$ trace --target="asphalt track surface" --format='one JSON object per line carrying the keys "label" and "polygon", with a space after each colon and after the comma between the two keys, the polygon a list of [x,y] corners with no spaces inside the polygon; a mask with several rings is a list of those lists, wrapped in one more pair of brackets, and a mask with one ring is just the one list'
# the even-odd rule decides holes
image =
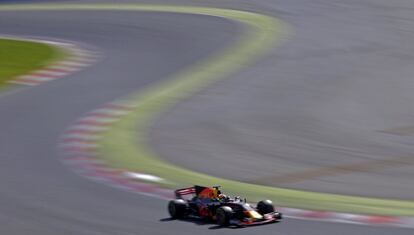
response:
{"label": "asphalt track surface", "polygon": [[239,5],[250,9],[255,8],[279,18],[290,24],[294,32],[289,40],[255,65],[180,104],[167,115],[161,116],[152,131],[152,144],[160,155],[175,164],[220,177],[242,181],[288,188],[352,195],[412,200],[414,193],[414,147],[413,108],[414,96],[412,92],[414,71],[412,65],[414,58],[414,47],[412,41],[414,34],[414,4],[409,1],[384,1],[380,0],[344,1],[321,0],[315,1],[256,1],[249,6],[247,1],[240,1]]}
{"label": "asphalt track surface", "polygon": [[166,221],[165,201],[125,192],[86,180],[67,169],[60,163],[56,146],[60,133],[78,117],[97,106],[152,83],[207,56],[213,51],[223,48],[234,39],[240,27],[228,21],[206,16],[148,13],[38,12],[2,13],[0,15],[0,31],[5,34],[30,35],[61,38],[91,44],[101,49],[106,56],[100,63],[88,69],[63,79],[0,97],[0,123],[1,127],[0,138],[0,183],[0,234],[9,234],[170,234],[174,233],[181,234],[249,234],[253,233],[260,234],[329,234],[342,232],[348,234],[411,234],[412,230],[305,221],[286,219],[283,223],[246,229],[215,229],[215,225],[184,221]]}

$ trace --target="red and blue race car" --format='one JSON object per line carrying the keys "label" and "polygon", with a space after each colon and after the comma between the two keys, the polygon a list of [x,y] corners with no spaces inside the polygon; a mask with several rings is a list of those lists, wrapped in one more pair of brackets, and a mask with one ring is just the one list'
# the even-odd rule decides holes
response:
{"label": "red and blue race car", "polygon": [[175,195],[176,199],[170,201],[168,205],[168,210],[172,219],[179,219],[193,217],[211,220],[216,222],[219,226],[239,226],[239,227],[277,222],[282,219],[282,214],[275,211],[272,201],[268,200],[264,200],[259,202],[256,207],[251,206],[245,199],[243,200],[239,197],[232,198],[222,194],[219,186],[207,187],[196,185],[192,187],[175,190]]}

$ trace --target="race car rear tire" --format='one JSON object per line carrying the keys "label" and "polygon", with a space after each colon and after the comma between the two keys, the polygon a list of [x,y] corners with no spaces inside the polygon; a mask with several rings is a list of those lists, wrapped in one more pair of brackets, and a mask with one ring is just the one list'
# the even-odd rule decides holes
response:
{"label": "race car rear tire", "polygon": [[182,218],[187,215],[188,209],[188,205],[184,200],[180,199],[174,199],[176,200],[171,200],[168,205],[168,210],[170,215],[172,219],[177,219]]}
{"label": "race car rear tire", "polygon": [[232,218],[233,212],[232,208],[231,208],[227,206],[223,206],[219,208],[218,208],[216,212],[216,220],[218,225],[221,226],[228,226],[231,218]]}
{"label": "race car rear tire", "polygon": [[260,201],[257,205],[257,210],[260,214],[264,215],[265,214],[271,213],[275,211],[273,204],[274,203],[270,200],[262,200],[264,201]]}

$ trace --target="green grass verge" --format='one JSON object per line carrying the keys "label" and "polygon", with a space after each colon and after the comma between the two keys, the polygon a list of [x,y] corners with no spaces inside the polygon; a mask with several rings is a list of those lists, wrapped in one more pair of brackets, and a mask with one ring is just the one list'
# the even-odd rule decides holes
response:
{"label": "green grass verge", "polygon": [[63,5],[46,4],[48,5],[7,5],[0,7],[0,10],[114,10],[170,12],[213,15],[234,20],[246,25],[246,29],[240,40],[228,49],[189,69],[177,74],[167,81],[125,98],[124,102],[137,107],[134,111],[124,117],[107,131],[99,142],[101,155],[106,162],[113,167],[156,175],[168,180],[159,184],[171,188],[196,184],[215,185],[219,184],[223,186],[225,191],[231,194],[237,194],[248,197],[252,201],[268,198],[272,199],[282,206],[297,207],[312,209],[339,211],[357,213],[408,216],[414,216],[414,202],[382,199],[377,199],[293,190],[255,185],[246,183],[217,178],[172,165],[164,160],[154,153],[148,143],[147,135],[154,119],[180,100],[193,94],[208,85],[228,75],[253,61],[274,45],[286,31],[286,27],[276,19],[258,14],[232,10],[192,7],[164,6],[125,4],[112,5],[108,4],[97,5],[93,4],[83,5],[79,4]]}
{"label": "green grass verge", "polygon": [[0,39],[0,87],[5,86],[7,82],[20,75],[26,74],[34,70],[40,69],[46,66],[52,62],[62,58],[64,55],[63,51],[55,47],[45,44],[29,41],[25,41],[9,39]]}

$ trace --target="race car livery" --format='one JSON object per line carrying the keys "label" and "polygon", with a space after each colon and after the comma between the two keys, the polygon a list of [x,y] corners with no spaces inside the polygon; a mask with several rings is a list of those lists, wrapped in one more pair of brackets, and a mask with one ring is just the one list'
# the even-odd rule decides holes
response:
{"label": "race car livery", "polygon": [[175,195],[176,199],[170,201],[168,205],[168,210],[172,219],[179,219],[189,217],[193,217],[211,220],[222,226],[243,226],[256,225],[277,222],[282,219],[282,214],[275,211],[273,204],[270,200],[264,200],[259,202],[256,207],[251,206],[245,199],[243,200],[239,197],[232,198],[222,193],[219,186],[208,187],[195,185],[196,186],[175,190]]}

